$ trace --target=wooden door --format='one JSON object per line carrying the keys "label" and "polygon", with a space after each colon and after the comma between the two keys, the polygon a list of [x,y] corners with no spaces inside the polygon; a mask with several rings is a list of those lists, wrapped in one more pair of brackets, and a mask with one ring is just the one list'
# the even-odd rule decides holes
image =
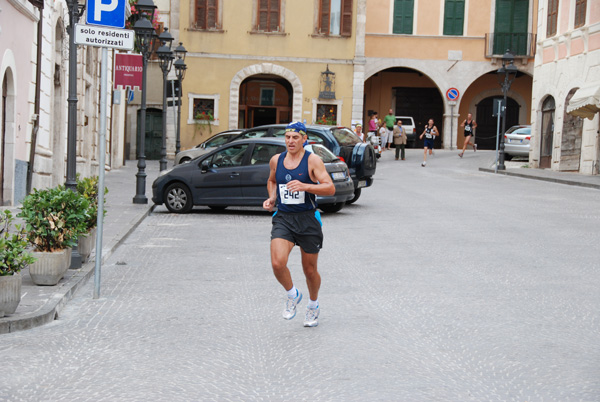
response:
{"label": "wooden door", "polygon": [[540,153],[540,168],[550,168],[552,161],[553,138],[554,128],[555,102],[553,97],[549,96],[544,102],[542,108],[542,121],[541,130]]}

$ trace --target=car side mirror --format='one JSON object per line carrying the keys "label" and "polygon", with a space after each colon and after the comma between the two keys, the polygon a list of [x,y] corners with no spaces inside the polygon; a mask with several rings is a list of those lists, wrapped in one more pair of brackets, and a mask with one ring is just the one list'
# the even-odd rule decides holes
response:
{"label": "car side mirror", "polygon": [[201,171],[204,172],[208,171],[210,167],[209,162],[208,160],[203,160],[201,164]]}
{"label": "car side mirror", "polygon": [[200,146],[201,149],[205,149],[206,147],[205,143],[202,143]]}

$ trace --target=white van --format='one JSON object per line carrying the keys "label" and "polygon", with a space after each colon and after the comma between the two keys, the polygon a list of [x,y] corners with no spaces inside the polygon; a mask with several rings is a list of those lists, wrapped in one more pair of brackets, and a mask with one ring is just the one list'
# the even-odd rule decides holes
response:
{"label": "white van", "polygon": [[407,137],[407,147],[414,148],[416,143],[417,134],[415,125],[413,117],[408,116],[395,116],[396,122],[401,119],[402,125],[405,130]]}

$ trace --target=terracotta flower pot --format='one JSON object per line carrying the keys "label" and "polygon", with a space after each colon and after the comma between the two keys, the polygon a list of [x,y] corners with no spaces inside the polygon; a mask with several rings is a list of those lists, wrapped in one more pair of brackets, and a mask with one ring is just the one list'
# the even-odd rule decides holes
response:
{"label": "terracotta flower pot", "polygon": [[21,287],[22,281],[20,273],[15,273],[14,275],[4,276],[0,276],[0,318],[14,313],[19,304],[21,297]]}
{"label": "terracotta flower pot", "polygon": [[69,267],[71,262],[71,247],[57,252],[32,252],[32,254],[37,261],[29,266],[29,272],[33,282],[37,285],[55,285],[63,278]]}

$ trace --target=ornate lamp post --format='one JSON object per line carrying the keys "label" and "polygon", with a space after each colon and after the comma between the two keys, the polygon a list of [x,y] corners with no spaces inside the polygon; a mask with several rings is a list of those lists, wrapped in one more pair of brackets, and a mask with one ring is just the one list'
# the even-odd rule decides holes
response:
{"label": "ornate lamp post", "polygon": [[[67,0],[67,4],[69,15],[69,25],[68,29],[69,35],[69,71],[68,94],[68,116],[67,147],[67,159],[65,187],[70,190],[76,192],[76,168],[77,124],[77,46],[75,43],[75,25],[83,14],[85,8],[85,4],[81,4],[76,0]],[[77,247],[74,247],[71,258],[70,269],[77,269],[82,267],[82,259]]]}
{"label": "ornate lamp post", "polygon": [[516,77],[518,70],[514,64],[514,57],[508,48],[502,58],[502,67],[497,71],[497,75],[503,94],[503,104],[501,109],[502,121],[502,130],[500,134],[499,157],[498,170],[505,170],[506,168],[504,163],[505,159],[504,151],[505,147],[504,134],[506,130],[506,117],[507,95],[512,83]]}
{"label": "ornate lamp post", "polygon": [[166,27],[163,32],[158,36],[161,46],[157,49],[156,53],[160,61],[160,65],[163,75],[163,99],[162,122],[162,142],[160,164],[160,171],[167,170],[167,159],[166,142],[167,120],[167,102],[166,98],[167,94],[167,76],[173,63],[174,55],[171,49],[171,44],[174,39]]}
{"label": "ornate lamp post", "polygon": [[79,20],[85,9],[85,4],[79,4],[78,0],[66,0],[69,14],[69,25],[68,29],[69,35],[69,72],[68,95],[68,121],[67,144],[67,155],[66,178],[65,187],[76,192],[76,154],[77,132],[77,46],[75,43],[75,25]]}
{"label": "ornate lamp post", "polygon": [[145,192],[146,186],[146,175],[145,170],[146,166],[145,157],[145,134],[146,112],[146,94],[147,72],[147,62],[152,50],[153,41],[155,33],[152,23],[153,18],[156,7],[152,0],[139,0],[135,6],[136,10],[139,14],[139,18],[134,25],[134,30],[136,34],[136,44],[143,57],[142,88],[139,129],[138,156],[138,172],[136,175],[136,194],[133,199],[133,203],[138,204],[147,204],[148,202]]}
{"label": "ornate lamp post", "polygon": [[176,143],[176,154],[180,152],[180,136],[181,114],[182,90],[182,82],[184,78],[187,67],[185,63],[185,58],[187,51],[180,42],[178,47],[174,50],[177,59],[174,63],[176,74],[178,80],[178,84],[179,89],[178,94],[178,111],[177,120]]}

